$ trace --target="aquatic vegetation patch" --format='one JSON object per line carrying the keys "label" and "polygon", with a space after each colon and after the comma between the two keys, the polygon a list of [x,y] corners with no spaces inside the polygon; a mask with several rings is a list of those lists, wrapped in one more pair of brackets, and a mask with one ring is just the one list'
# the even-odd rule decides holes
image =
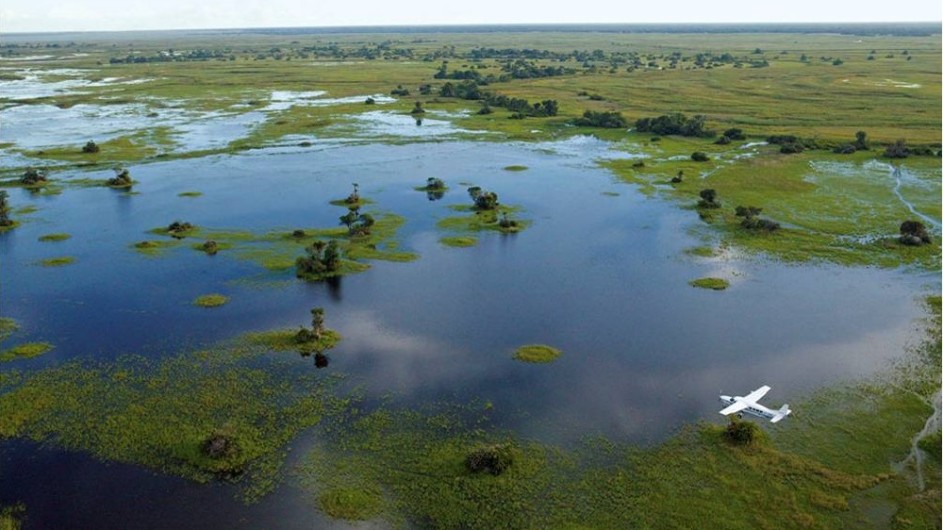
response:
{"label": "aquatic vegetation patch", "polygon": [[50,234],[46,234],[38,237],[38,241],[43,242],[58,242],[67,240],[71,238],[71,234],[65,233],[54,233]]}
{"label": "aquatic vegetation patch", "polygon": [[514,359],[524,362],[533,363],[549,363],[557,359],[562,353],[562,351],[547,345],[538,344],[522,345],[516,349],[513,355]]}
{"label": "aquatic vegetation patch", "polygon": [[330,379],[318,378],[313,372],[297,371],[288,363],[269,357],[248,364],[244,361],[265,352],[261,348],[238,342],[228,346],[156,360],[128,356],[113,362],[74,361],[4,381],[0,394],[0,438],[25,438],[69,449],[87,451],[102,459],[133,463],[201,482],[220,480],[239,482],[244,499],[252,501],[271,491],[278,483],[284,458],[284,446],[302,430],[315,424],[325,415],[346,405],[346,401],[329,395]]}
{"label": "aquatic vegetation patch", "polygon": [[522,165],[508,165],[510,166],[505,166],[503,169],[507,171],[517,172],[518,171],[524,171],[529,169],[528,166]]}
{"label": "aquatic vegetation patch", "polygon": [[459,248],[471,247],[476,245],[478,241],[476,237],[466,236],[447,236],[439,238],[439,243],[445,246]]}
{"label": "aquatic vegetation patch", "polygon": [[0,317],[0,342],[6,339],[20,328],[15,319],[10,318],[6,317]]}
{"label": "aquatic vegetation patch", "polygon": [[491,230],[507,234],[519,232],[527,228],[531,224],[530,220],[519,219],[514,216],[520,209],[520,207],[499,205],[492,209],[479,209],[472,206],[462,205],[451,205],[451,209],[462,212],[469,212],[469,215],[455,216],[448,216],[437,221],[436,227],[447,232],[470,233]]}
{"label": "aquatic vegetation patch", "polygon": [[224,305],[229,302],[229,297],[219,294],[209,294],[205,295],[202,295],[196,298],[192,303],[197,306],[209,308],[214,307],[218,307]]}
{"label": "aquatic vegetation patch", "polygon": [[712,247],[706,246],[700,246],[696,247],[686,248],[684,252],[689,255],[698,257],[709,258],[715,257],[718,255],[718,251]]}
{"label": "aquatic vegetation patch", "polygon": [[256,347],[260,347],[272,352],[296,352],[304,354],[315,352],[321,352],[331,349],[342,340],[342,335],[337,331],[330,329],[324,329],[321,339],[312,341],[298,341],[299,330],[293,329],[283,329],[248,333],[242,336],[242,340]]}
{"label": "aquatic vegetation patch", "polygon": [[[398,262],[408,262],[419,258],[416,253],[399,250],[395,237],[398,229],[405,223],[405,218],[394,214],[384,213],[376,216],[368,234],[351,235],[346,227],[314,228],[302,228],[270,231],[260,233],[247,230],[228,230],[192,226],[175,236],[166,228],[152,228],[151,233],[174,237],[174,240],[140,242],[135,245],[136,250],[149,255],[161,255],[161,251],[178,246],[177,239],[182,235],[191,238],[204,238],[204,242],[192,244],[192,248],[210,254],[227,249],[227,254],[237,259],[251,261],[268,270],[279,272],[294,269],[299,256],[316,241],[335,241],[342,256],[339,268],[331,273],[308,278],[314,280],[366,271],[371,265],[358,260],[378,260]],[[211,240],[216,245],[206,247]]]}
{"label": "aquatic vegetation patch", "polygon": [[61,256],[52,258],[44,259],[36,263],[41,266],[46,267],[57,267],[64,266],[72,264],[76,261],[74,257],[70,256]]}
{"label": "aquatic vegetation patch", "polygon": [[166,241],[145,240],[134,243],[130,246],[140,253],[152,257],[160,256],[165,250],[176,247],[179,243],[176,241]]}
{"label": "aquatic vegetation patch", "polygon": [[689,285],[697,288],[715,290],[724,290],[729,287],[729,281],[722,278],[706,277],[689,281]]}
{"label": "aquatic vegetation patch", "polygon": [[333,518],[351,520],[367,520],[379,514],[383,501],[380,491],[375,489],[333,488],[320,493],[317,498],[317,506],[319,510]]}
{"label": "aquatic vegetation patch", "polygon": [[45,342],[37,342],[33,343],[26,343],[14,346],[10,348],[0,351],[0,362],[7,362],[19,359],[23,359],[32,358],[43,354],[53,349],[53,345]]}
{"label": "aquatic vegetation patch", "polygon": [[23,522],[26,517],[26,509],[25,505],[21,503],[10,505],[0,507],[0,529],[5,530],[21,530]]}
{"label": "aquatic vegetation patch", "polygon": [[182,192],[178,193],[178,197],[183,197],[192,198],[199,197],[203,195],[203,193],[199,191],[184,191],[186,192]]}

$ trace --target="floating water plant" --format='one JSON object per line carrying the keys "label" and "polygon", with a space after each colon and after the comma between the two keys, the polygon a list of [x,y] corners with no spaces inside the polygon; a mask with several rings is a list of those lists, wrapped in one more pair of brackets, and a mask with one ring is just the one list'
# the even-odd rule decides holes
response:
{"label": "floating water plant", "polygon": [[531,363],[549,363],[557,359],[563,353],[559,349],[546,345],[536,344],[522,346],[516,349],[513,356],[516,360]]}

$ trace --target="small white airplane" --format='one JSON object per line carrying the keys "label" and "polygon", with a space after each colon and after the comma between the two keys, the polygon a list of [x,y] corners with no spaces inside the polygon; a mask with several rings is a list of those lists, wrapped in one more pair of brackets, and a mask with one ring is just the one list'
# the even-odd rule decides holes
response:
{"label": "small white airplane", "polygon": [[733,397],[724,395],[720,395],[720,400],[727,406],[719,412],[723,415],[735,413],[742,417],[743,412],[749,413],[753,415],[769,419],[773,423],[778,422],[784,418],[792,412],[789,408],[788,404],[784,404],[779,410],[772,410],[764,406],[757,403],[772,387],[764,385],[745,396],[737,396]]}

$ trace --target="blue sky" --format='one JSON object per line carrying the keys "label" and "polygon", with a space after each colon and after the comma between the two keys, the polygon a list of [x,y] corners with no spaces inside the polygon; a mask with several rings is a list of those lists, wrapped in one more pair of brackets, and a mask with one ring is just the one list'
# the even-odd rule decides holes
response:
{"label": "blue sky", "polygon": [[485,0],[471,2],[432,0],[363,0],[357,1],[323,0],[4,0],[0,4],[0,33],[34,31],[70,31],[304,26],[465,24],[540,23],[773,22],[850,22],[941,21],[940,0],[860,0],[854,1],[790,0],[784,3],[759,0],[659,0],[643,2],[621,0],[581,0],[577,2]]}

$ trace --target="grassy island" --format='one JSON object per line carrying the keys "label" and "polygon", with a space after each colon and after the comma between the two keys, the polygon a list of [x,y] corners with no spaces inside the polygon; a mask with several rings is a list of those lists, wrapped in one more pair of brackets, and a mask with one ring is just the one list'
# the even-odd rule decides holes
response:
{"label": "grassy island", "polygon": [[529,363],[550,363],[557,359],[563,353],[559,350],[550,346],[538,344],[523,345],[515,350],[513,357],[517,360]]}

